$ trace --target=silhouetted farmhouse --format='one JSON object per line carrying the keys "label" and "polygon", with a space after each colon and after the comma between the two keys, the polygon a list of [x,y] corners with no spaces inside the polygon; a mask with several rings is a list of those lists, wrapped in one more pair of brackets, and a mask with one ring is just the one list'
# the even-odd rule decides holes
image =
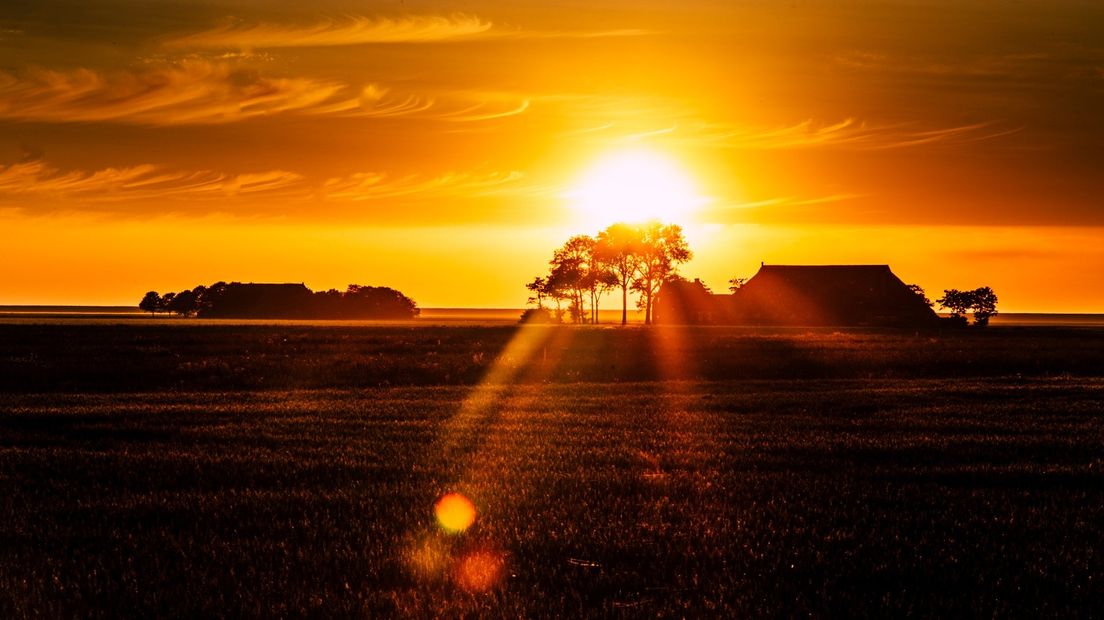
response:
{"label": "silhouetted farmhouse", "polygon": [[887,265],[833,265],[813,266],[763,265],[756,275],[733,294],[713,294],[699,281],[673,281],[664,285],[657,298],[655,321],[661,323],[690,324],[725,324],[801,326],[930,326],[939,324],[939,318],[923,299],[896,276]]}

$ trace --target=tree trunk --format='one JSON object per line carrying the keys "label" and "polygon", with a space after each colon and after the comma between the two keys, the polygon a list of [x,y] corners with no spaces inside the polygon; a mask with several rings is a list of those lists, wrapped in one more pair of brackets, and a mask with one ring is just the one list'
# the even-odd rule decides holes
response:
{"label": "tree trunk", "polygon": [[627,282],[623,281],[622,284],[622,294],[623,308],[622,319],[621,323],[623,326],[627,324]]}

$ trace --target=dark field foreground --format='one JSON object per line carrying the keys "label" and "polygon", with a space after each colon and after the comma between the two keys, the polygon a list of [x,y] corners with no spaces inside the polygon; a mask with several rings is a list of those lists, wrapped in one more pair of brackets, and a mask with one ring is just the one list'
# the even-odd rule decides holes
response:
{"label": "dark field foreground", "polygon": [[377,326],[194,324],[184,320],[172,323],[0,325],[0,392],[123,392],[161,390],[253,390],[382,387],[408,385],[472,385],[484,380],[497,359],[506,375],[492,377],[498,382],[624,382],[675,379],[718,381],[738,379],[941,378],[1021,376],[1104,377],[1104,329],[1035,327],[915,331],[705,327],[608,328]]}
{"label": "dark field foreground", "polygon": [[[273,617],[504,616],[745,617],[780,616],[1095,617],[1104,598],[1104,386],[1099,333],[1037,330],[958,334],[601,330],[532,332],[507,346],[510,330],[315,330],[188,328],[70,331],[54,342],[49,327],[4,333],[3,359],[27,384],[3,374],[0,398],[0,617]],[[472,499],[479,517],[464,534],[448,534],[435,524],[433,502],[453,490]],[[485,384],[327,389],[332,371],[359,384],[429,381],[399,368],[486,376]],[[312,389],[215,389],[222,385],[271,383]],[[711,377],[726,370],[731,380],[626,380],[635,377]],[[224,374],[196,371],[221,359],[231,366]],[[43,375],[56,384],[31,394]]]}

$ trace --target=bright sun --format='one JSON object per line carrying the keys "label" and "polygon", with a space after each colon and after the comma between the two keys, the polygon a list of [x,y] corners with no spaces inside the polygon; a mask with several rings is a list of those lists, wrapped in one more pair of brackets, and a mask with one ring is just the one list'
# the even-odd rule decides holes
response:
{"label": "bright sun", "polygon": [[585,224],[600,228],[615,222],[637,223],[652,220],[681,224],[707,201],[698,192],[692,180],[675,161],[657,152],[640,149],[612,153],[596,160],[565,195],[571,207]]}

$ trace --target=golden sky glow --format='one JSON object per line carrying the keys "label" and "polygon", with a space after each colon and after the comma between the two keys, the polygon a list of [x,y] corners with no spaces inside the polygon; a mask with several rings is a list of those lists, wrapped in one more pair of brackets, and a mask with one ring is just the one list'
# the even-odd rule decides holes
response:
{"label": "golden sky glow", "polygon": [[[902,278],[938,290],[992,285],[1004,311],[1104,311],[1104,58],[1104,5],[1076,0],[1018,2],[859,0],[748,1],[448,2],[190,2],[13,0],[0,13],[0,303],[135,303],[147,289],[174,290],[217,280],[292,281],[323,289],[351,282],[395,286],[425,306],[521,307],[528,295],[522,284],[543,271],[551,251],[572,233],[594,233],[623,207],[596,205],[628,201],[684,225],[696,257],[680,271],[723,291],[727,279],[769,263],[889,263]],[[628,191],[618,189],[635,168],[641,172]]]}

